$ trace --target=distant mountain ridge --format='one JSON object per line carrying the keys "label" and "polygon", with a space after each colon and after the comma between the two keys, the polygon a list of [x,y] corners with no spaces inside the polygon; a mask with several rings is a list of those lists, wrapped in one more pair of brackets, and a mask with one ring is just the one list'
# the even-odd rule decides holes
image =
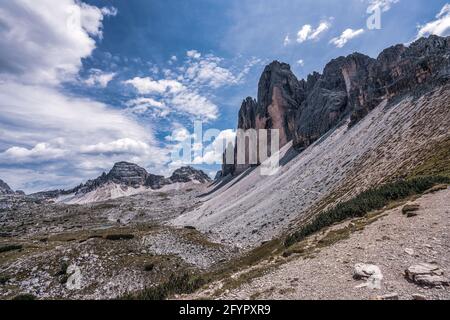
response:
{"label": "distant mountain ridge", "polygon": [[[125,196],[127,188],[146,190],[144,189],[158,190],[164,187],[180,183],[189,183],[204,184],[212,181],[208,175],[202,171],[189,166],[180,168],[174,171],[172,175],[168,178],[159,175],[155,175],[147,172],[147,170],[133,163],[125,162],[117,162],[108,173],[104,173],[95,179],[91,180],[72,189],[66,190],[57,190],[41,192],[33,194],[34,197],[53,199],[54,198],[71,196],[82,196],[102,188],[113,185],[121,187]],[[133,190],[131,190],[130,194],[133,194]]]}

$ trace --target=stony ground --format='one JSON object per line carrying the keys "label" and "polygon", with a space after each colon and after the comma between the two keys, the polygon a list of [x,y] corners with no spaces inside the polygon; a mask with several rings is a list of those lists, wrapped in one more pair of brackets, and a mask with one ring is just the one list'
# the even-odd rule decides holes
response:
{"label": "stony ground", "polygon": [[[329,245],[317,246],[309,254],[293,255],[281,263],[265,261],[258,266],[266,270],[262,276],[241,283],[235,288],[227,286],[226,282],[215,282],[206,289],[187,298],[252,299],[372,299],[386,295],[394,295],[401,299],[412,299],[416,294],[428,299],[450,299],[450,287],[432,287],[420,286],[407,280],[403,273],[408,267],[421,263],[429,263],[439,266],[444,272],[444,276],[448,279],[450,275],[450,189],[447,190],[425,195],[411,202],[421,205],[417,216],[408,218],[402,213],[403,205],[386,211],[365,226],[363,230],[354,232],[349,236]],[[353,275],[355,265],[361,263],[378,266],[383,276],[380,289],[371,289],[367,287],[360,287],[366,280],[354,280]],[[320,243],[321,238],[327,239],[326,234],[309,239],[310,245]],[[343,230],[349,222],[332,227],[331,231]],[[237,279],[245,272],[231,276]],[[276,265],[275,270],[271,269],[270,265]],[[250,274],[253,270],[247,270]]]}
{"label": "stony ground", "polygon": [[[237,253],[231,248],[209,242],[202,234],[191,228],[175,228],[164,226],[164,222],[197,205],[199,195],[205,190],[201,187],[196,188],[163,192],[150,192],[119,199],[86,205],[72,205],[56,204],[19,197],[11,197],[2,200],[3,206],[0,210],[0,266],[0,299],[8,299],[20,294],[30,294],[42,299],[113,299],[129,292],[133,292],[162,283],[173,273],[180,274],[190,269],[198,273]],[[7,246],[15,246],[6,250]]]}

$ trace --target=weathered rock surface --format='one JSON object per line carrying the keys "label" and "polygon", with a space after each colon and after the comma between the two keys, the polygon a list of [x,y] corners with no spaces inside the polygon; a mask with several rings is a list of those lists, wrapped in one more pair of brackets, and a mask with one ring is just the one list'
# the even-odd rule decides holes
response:
{"label": "weathered rock surface", "polygon": [[444,277],[444,272],[438,265],[426,263],[419,263],[421,264],[414,265],[405,270],[405,276],[410,280],[414,282],[419,285],[432,287],[439,286],[448,286],[450,282],[448,278]]}
{"label": "weathered rock surface", "polygon": [[0,195],[11,194],[15,193],[14,192],[5,182],[0,179]]}
{"label": "weathered rock surface", "polygon": [[206,183],[211,182],[211,178],[205,173],[203,171],[194,169],[193,167],[187,166],[188,167],[183,167],[178,169],[174,171],[172,175],[168,180],[172,183],[185,183],[189,182]]}
{"label": "weathered rock surface", "polygon": [[[298,80],[290,69],[289,65],[275,61],[266,67],[259,82],[258,91],[258,101],[248,97],[243,103],[239,114],[238,129],[280,129],[280,148],[293,139],[293,146],[302,151],[350,116],[349,126],[353,126],[384,100],[391,102],[406,94],[419,95],[435,87],[448,83],[450,76],[450,37],[429,36],[418,40],[409,46],[397,45],[384,50],[376,59],[357,53],[335,59],[326,65],[322,75],[316,72],[308,76],[306,80]],[[223,166],[224,175],[242,173],[250,164],[237,166],[229,164]]]}

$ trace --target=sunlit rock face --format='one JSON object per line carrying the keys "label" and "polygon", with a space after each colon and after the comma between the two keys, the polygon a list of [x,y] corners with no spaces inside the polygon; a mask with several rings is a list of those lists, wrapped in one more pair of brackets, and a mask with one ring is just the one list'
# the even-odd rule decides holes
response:
{"label": "sunlit rock face", "polygon": [[[400,44],[386,49],[375,59],[359,53],[354,53],[346,57],[340,57],[329,62],[325,67],[322,74],[315,72],[309,75],[306,80],[298,80],[292,72],[288,64],[274,61],[264,69],[259,82],[257,100],[249,97],[243,101],[238,118],[238,129],[279,129],[279,147],[281,148],[292,140],[295,148],[302,151],[345,120],[350,118],[349,126],[354,126],[383,101],[391,102],[405,94],[418,95],[448,82],[450,78],[450,37],[429,36],[418,40],[407,47]],[[224,164],[222,170],[223,176],[242,173],[252,165],[246,160],[246,164]],[[237,150],[235,146],[234,151],[235,163]]]}

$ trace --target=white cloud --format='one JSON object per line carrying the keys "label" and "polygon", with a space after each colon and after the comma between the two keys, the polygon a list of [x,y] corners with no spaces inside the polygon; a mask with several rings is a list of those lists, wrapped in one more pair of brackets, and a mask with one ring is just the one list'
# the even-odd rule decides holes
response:
{"label": "white cloud", "polygon": [[228,130],[224,130],[220,132],[220,133],[209,146],[206,147],[204,151],[202,156],[197,156],[192,163],[197,164],[210,164],[208,165],[217,164],[222,164],[223,160],[223,152],[229,143],[235,144],[236,132],[230,129]]}
{"label": "white cloud", "polygon": [[288,46],[291,42],[290,36],[288,35],[286,35],[284,39],[283,44],[284,46]]}
{"label": "white cloud", "polygon": [[184,86],[179,82],[175,80],[168,80],[164,79],[160,80],[154,80],[149,77],[142,78],[138,77],[133,78],[133,79],[125,81],[125,83],[133,86],[137,89],[140,94],[150,94],[154,93],[159,94],[181,92],[179,91],[184,90]]}
{"label": "white cloud", "polygon": [[111,81],[113,80],[116,75],[116,73],[112,73],[104,72],[98,69],[92,69],[88,78],[83,81],[86,85],[91,86],[98,86],[104,88],[106,88]]}
{"label": "white cloud", "polygon": [[148,78],[141,78],[137,77],[133,79],[125,81],[125,83],[134,86],[140,94],[155,94],[160,95],[164,105],[177,111],[207,120],[217,119],[218,107],[207,98],[198,93],[195,88],[189,88],[178,81],[169,79],[155,80]]}
{"label": "white cloud", "polygon": [[313,30],[311,25],[307,24],[308,25],[305,25],[298,31],[297,36],[297,42],[301,43],[306,41],[309,37]]}
{"label": "white cloud", "polygon": [[399,2],[399,0],[369,0],[369,3],[368,12],[374,12],[375,10],[379,10],[383,12],[386,12],[390,10],[393,4],[395,4]]}
{"label": "white cloud", "polygon": [[307,24],[305,25],[298,31],[297,36],[297,41],[298,43],[302,43],[308,40],[317,40],[320,36],[322,34],[328,30],[329,30],[331,26],[331,22],[332,18],[331,18],[327,21],[322,21],[317,28],[313,28],[311,25]]}
{"label": "white cloud", "polygon": [[165,117],[170,113],[170,109],[163,103],[152,98],[139,97],[141,98],[132,99],[125,104],[128,108],[127,111],[136,114],[141,115],[149,113],[153,116],[158,117]]}
{"label": "white cloud", "polygon": [[364,31],[363,29],[354,30],[350,28],[344,31],[339,37],[334,38],[330,40],[330,43],[335,45],[336,47],[341,48],[345,46],[348,41],[361,35],[365,32]]}
{"label": "white cloud", "polygon": [[201,53],[200,53],[196,50],[188,50],[186,54],[189,58],[198,59],[201,57]]}
{"label": "white cloud", "polygon": [[239,81],[238,77],[234,75],[231,71],[223,67],[219,66],[221,59],[214,56],[208,56],[203,59],[198,58],[198,59],[190,63],[186,67],[186,71],[183,77],[192,81],[191,82],[201,85],[207,85],[213,88],[218,88],[227,85],[233,84],[237,84]]}
{"label": "white cloud", "polygon": [[113,13],[73,0],[60,0],[56,1],[44,0],[37,2],[33,0],[17,0],[15,1],[3,1],[0,8],[0,19],[1,23],[0,34],[0,61],[0,76],[11,78],[24,83],[56,84],[64,80],[74,78],[82,64],[81,60],[89,56],[96,47],[95,40],[91,37],[102,37],[102,22],[105,16]]}
{"label": "white cloud", "polygon": [[86,154],[135,154],[140,155],[145,154],[150,152],[151,148],[148,144],[142,141],[137,140],[128,138],[120,139],[106,143],[102,142],[94,145],[81,146],[80,152]]}
{"label": "white cloud", "polygon": [[436,20],[430,22],[424,25],[419,27],[417,38],[427,36],[433,34],[433,35],[446,36],[450,35],[450,5],[448,2],[436,16]]}
{"label": "white cloud", "polygon": [[54,147],[47,143],[40,143],[30,149],[15,146],[8,149],[4,152],[0,154],[0,163],[12,162],[17,163],[25,163],[39,161],[45,161],[57,159],[62,157],[67,154],[66,150]]}
{"label": "white cloud", "polygon": [[301,66],[305,66],[303,65],[305,64],[303,59],[301,59],[297,61],[297,64]]}

